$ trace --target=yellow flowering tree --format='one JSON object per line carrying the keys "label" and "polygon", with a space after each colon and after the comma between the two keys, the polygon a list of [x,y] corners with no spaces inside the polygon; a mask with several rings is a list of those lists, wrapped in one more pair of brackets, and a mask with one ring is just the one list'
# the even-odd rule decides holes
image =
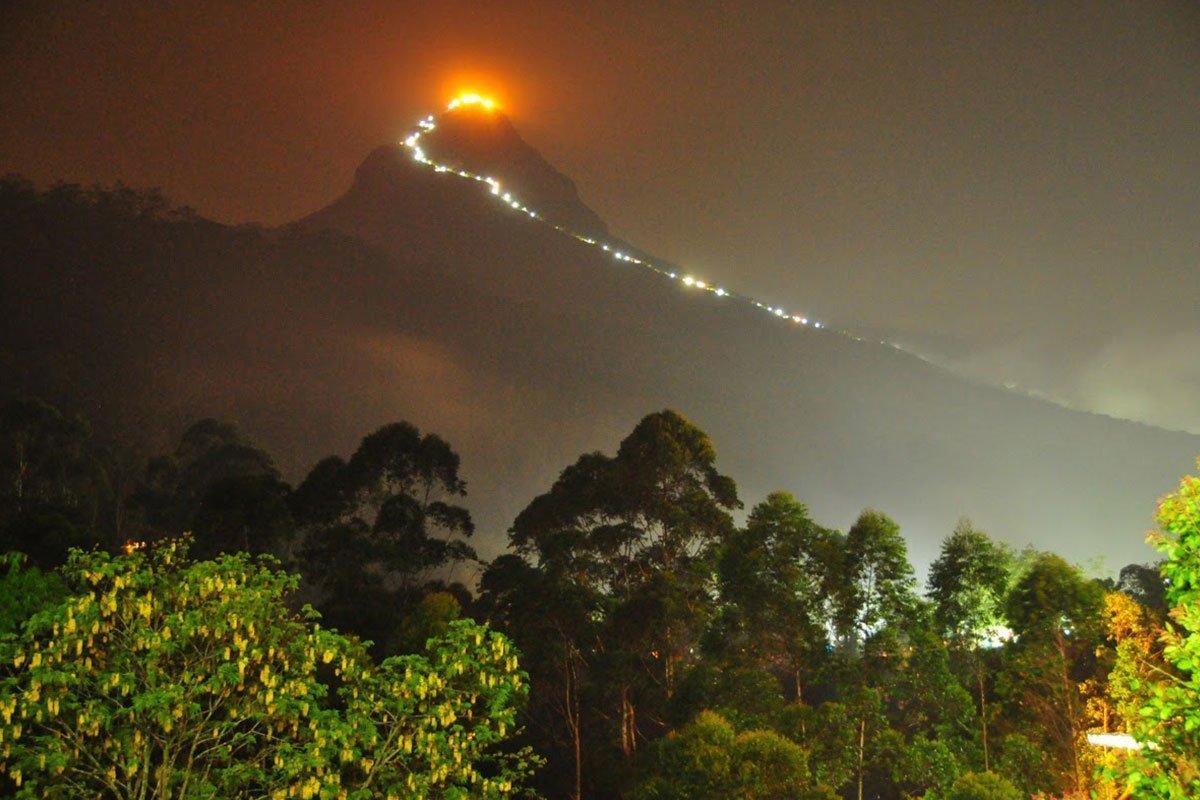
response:
{"label": "yellow flowering tree", "polygon": [[285,602],[298,580],[276,569],[273,561],[238,554],[196,563],[187,559],[185,543],[174,541],[116,556],[75,551],[61,573],[71,592],[64,601],[34,616],[19,635],[0,643],[0,767],[17,797],[74,798],[439,798],[516,796],[533,763],[527,752],[505,753],[498,748],[513,731],[516,709],[528,687],[506,639],[470,621],[452,622],[444,637],[431,639],[426,654],[373,663],[360,642],[319,626],[312,611],[293,612]]}

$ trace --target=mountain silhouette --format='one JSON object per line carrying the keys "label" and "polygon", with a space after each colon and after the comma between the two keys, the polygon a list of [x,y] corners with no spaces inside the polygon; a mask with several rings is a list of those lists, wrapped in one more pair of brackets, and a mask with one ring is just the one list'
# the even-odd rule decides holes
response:
{"label": "mountain silhouette", "polygon": [[324,454],[348,454],[362,434],[402,418],[446,438],[460,452],[481,553],[495,555],[515,514],[584,451],[612,450],[643,414],[674,407],[711,435],[722,470],[736,479],[747,507],[777,488],[793,491],[824,525],[847,528],[862,507],[876,507],[899,520],[917,565],[929,563],[961,514],[1004,541],[1053,549],[1079,561],[1107,553],[1109,569],[1153,557],[1142,541],[1157,496],[1171,487],[1200,451],[1200,437],[1074,411],[966,381],[894,349],[776,320],[743,303],[692,290],[553,229],[551,222],[586,236],[606,237],[606,225],[580,199],[574,185],[530,148],[501,114],[465,111],[444,116],[421,144],[433,158],[497,180],[543,217],[537,220],[498,201],[487,185],[419,165],[402,144],[379,147],[364,160],[346,194],[300,221],[276,230],[218,225],[192,215],[130,209],[70,188],[40,193],[11,180],[0,193],[0,365],[12,391],[36,393],[87,412],[98,423],[118,419],[162,447],[192,418],[230,417],[278,458],[293,481]]}

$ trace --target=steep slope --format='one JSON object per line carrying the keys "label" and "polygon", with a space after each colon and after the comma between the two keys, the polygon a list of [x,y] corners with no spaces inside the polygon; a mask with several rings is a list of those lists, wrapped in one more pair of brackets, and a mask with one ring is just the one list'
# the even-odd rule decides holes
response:
{"label": "steep slope", "polygon": [[[433,172],[397,145],[372,152],[345,197],[284,231],[271,232],[106,209],[65,198],[8,191],[0,204],[0,362],[12,390],[38,392],[86,409],[97,421],[118,418],[164,443],[190,417],[215,414],[235,418],[297,477],[321,455],[349,452],[358,437],[381,423],[403,418],[444,435],[461,452],[483,553],[495,554],[515,513],[583,451],[612,448],[644,413],[674,406],[708,431],[748,506],[776,487],[793,490],[827,524],[846,527],[863,506],[876,506],[900,520],[917,563],[927,563],[962,513],[1005,540],[1059,550],[1078,560],[1106,553],[1111,568],[1152,555],[1140,542],[1155,500],[1200,454],[1200,439],[1075,412],[964,382],[899,352],[775,319],[733,299],[690,289],[598,250],[496,201],[483,184]],[[523,200],[556,192],[535,182],[523,188]]]}

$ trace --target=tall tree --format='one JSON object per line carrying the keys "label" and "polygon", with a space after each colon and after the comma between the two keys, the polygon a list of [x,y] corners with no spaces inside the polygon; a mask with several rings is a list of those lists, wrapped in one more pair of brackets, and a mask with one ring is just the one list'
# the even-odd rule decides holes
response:
{"label": "tall tree", "polygon": [[951,536],[944,540],[939,557],[931,566],[927,584],[929,597],[933,603],[935,621],[939,631],[948,641],[956,661],[964,667],[969,676],[978,706],[984,771],[990,770],[987,648],[994,644],[998,634],[1003,632],[1005,622],[1004,607],[1012,569],[1012,560],[1008,551],[964,519],[959,522]]}
{"label": "tall tree", "polygon": [[675,690],[680,666],[694,658],[695,647],[709,607],[715,547],[734,529],[729,510],[740,506],[733,481],[715,469],[716,452],[705,434],[674,411],[663,411],[646,416],[622,442],[615,458],[596,453],[586,455],[564,471],[549,492],[534,499],[515,521],[509,536],[515,548],[536,566],[599,596],[602,609],[597,616],[600,631],[595,649],[588,656],[610,679],[606,695],[615,712],[616,740],[625,757],[633,756],[642,734],[637,714],[644,701],[659,707]]}
{"label": "tall tree", "polygon": [[720,597],[724,606],[713,637],[717,649],[738,652],[768,667],[781,670],[790,675],[795,701],[803,702],[803,686],[826,655],[832,623],[834,586],[841,549],[840,534],[820,527],[809,518],[807,508],[787,492],[774,492],[751,510],[745,528],[732,533],[722,548],[719,565]]}
{"label": "tall tree", "polygon": [[0,550],[24,551],[36,565],[52,567],[62,564],[69,548],[111,543],[111,510],[117,501],[106,465],[104,451],[94,442],[89,424],[80,417],[65,415],[58,409],[36,398],[12,398],[0,406]]}
{"label": "tall tree", "polygon": [[846,705],[858,715],[854,723],[859,735],[858,742],[857,797],[861,800],[870,772],[888,774],[877,763],[872,771],[866,754],[880,749],[884,741],[893,736],[886,719],[877,709],[883,707],[887,685],[901,667],[905,643],[905,623],[919,611],[915,574],[907,556],[907,548],[897,524],[884,513],[866,509],[847,533],[841,565],[841,582],[837,619],[850,672],[844,679],[846,696],[854,699]]}
{"label": "tall tree", "polygon": [[283,482],[271,456],[247,439],[233,423],[209,418],[196,422],[184,432],[174,452],[151,459],[131,503],[141,514],[141,524],[133,527],[136,538],[142,539],[192,532],[197,556],[206,557],[223,552],[280,553],[294,528],[285,501],[291,489]]}
{"label": "tall tree", "polygon": [[1017,639],[1005,651],[1004,680],[1006,691],[1026,724],[1040,736],[1040,746],[1058,762],[1063,787],[1077,793],[1085,790],[1087,780],[1081,758],[1086,717],[1085,683],[1097,674],[1096,650],[1103,638],[1102,622],[1103,588],[1057,555],[1045,553],[1039,555],[1011,592],[1005,609]]}
{"label": "tall tree", "polygon": [[465,483],[459,475],[459,457],[445,440],[432,433],[423,434],[408,422],[385,425],[364,438],[348,462],[334,455],[319,462],[292,495],[292,511],[305,539],[301,556],[306,576],[321,590],[320,608],[335,624],[364,635],[386,649],[405,611],[414,607],[428,591],[444,589],[454,565],[477,558],[467,541],[475,529],[468,510],[453,501],[467,493]]}
{"label": "tall tree", "polygon": [[901,622],[917,605],[915,573],[907,557],[907,548],[898,526],[890,517],[878,511],[865,510],[847,533],[842,568],[842,593],[839,612],[839,622],[844,635],[854,644],[860,646],[875,637],[889,626]]}

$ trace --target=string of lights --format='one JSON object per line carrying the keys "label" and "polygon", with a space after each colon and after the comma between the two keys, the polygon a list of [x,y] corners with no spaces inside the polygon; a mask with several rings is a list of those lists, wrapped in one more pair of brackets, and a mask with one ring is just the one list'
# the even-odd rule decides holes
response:
{"label": "string of lights", "polygon": [[[826,331],[858,341],[867,341],[848,331],[828,328],[825,324],[806,313],[801,313],[727,289],[707,280],[666,267],[625,252],[613,243],[601,241],[572,230],[549,219],[517,198],[494,177],[438,162],[430,158],[421,145],[421,138],[437,129],[439,118],[431,114],[418,121],[416,129],[402,140],[402,145],[409,150],[414,160],[438,173],[484,184],[497,200],[512,209],[584,244],[602,251],[616,261],[642,267],[692,290],[698,290],[714,296],[748,304],[777,320],[803,328]],[[446,106],[446,113],[470,107],[490,111],[497,107],[493,99],[474,93],[466,93],[455,98]],[[879,341],[878,343],[898,350],[903,349],[891,342]]]}

